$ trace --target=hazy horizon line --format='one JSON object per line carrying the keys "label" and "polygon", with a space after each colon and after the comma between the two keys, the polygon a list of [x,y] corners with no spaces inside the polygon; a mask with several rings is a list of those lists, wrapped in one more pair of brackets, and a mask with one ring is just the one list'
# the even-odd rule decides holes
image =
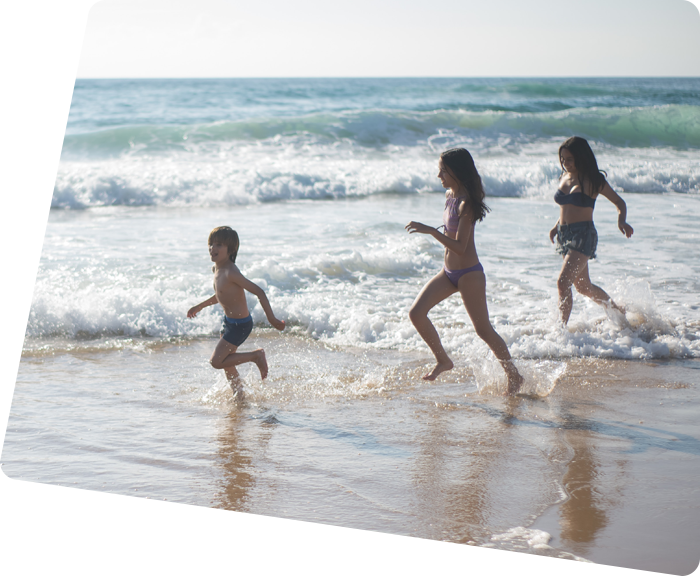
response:
{"label": "hazy horizon line", "polygon": [[78,80],[192,80],[197,79],[207,80],[230,79],[615,79],[619,78],[630,79],[700,79],[699,75],[671,75],[667,76],[657,75],[643,76],[635,75],[565,76],[550,76],[544,75],[530,76],[495,75],[491,76],[84,76],[74,78]]}

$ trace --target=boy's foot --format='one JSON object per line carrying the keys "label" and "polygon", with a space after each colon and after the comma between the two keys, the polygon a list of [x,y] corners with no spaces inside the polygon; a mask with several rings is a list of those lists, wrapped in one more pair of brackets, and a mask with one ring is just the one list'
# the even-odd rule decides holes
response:
{"label": "boy's foot", "polygon": [[236,387],[232,384],[231,386],[233,394],[233,401],[237,403],[241,403],[245,401],[245,394],[242,387]]}
{"label": "boy's foot", "polygon": [[239,376],[239,374],[235,367],[232,367],[224,369],[228,382],[233,394],[233,398],[235,402],[240,402],[244,400],[243,383]]}
{"label": "boy's foot", "polygon": [[448,362],[437,363],[433,370],[429,373],[423,376],[423,380],[434,381],[437,377],[437,376],[443,372],[451,370],[455,366],[451,360],[446,361]]}
{"label": "boy's foot", "polygon": [[266,378],[268,374],[268,367],[264,350],[263,349],[259,349],[254,351],[255,356],[254,361],[257,366],[258,366],[262,379]]}

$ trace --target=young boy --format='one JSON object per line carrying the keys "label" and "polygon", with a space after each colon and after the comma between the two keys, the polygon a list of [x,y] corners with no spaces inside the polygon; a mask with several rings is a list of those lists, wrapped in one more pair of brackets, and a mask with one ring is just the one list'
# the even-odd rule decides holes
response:
{"label": "young boy", "polygon": [[245,290],[257,296],[270,324],[280,331],[284,329],[285,323],[275,317],[264,291],[242,275],[235,262],[239,246],[238,234],[228,226],[220,226],[211,231],[208,240],[210,257],[213,264],[215,295],[187,311],[187,318],[193,318],[205,307],[220,303],[224,311],[223,325],[220,339],[209,361],[214,368],[224,370],[235,395],[241,392],[241,384],[238,378],[237,365],[253,361],[258,366],[262,379],[267,378],[268,368],[264,350],[260,348],[251,352],[238,353],[237,349],[248,337],[254,325],[246,303]]}

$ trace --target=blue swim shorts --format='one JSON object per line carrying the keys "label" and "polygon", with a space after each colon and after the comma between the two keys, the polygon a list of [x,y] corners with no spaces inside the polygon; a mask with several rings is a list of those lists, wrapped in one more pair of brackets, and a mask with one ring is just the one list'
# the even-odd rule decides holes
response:
{"label": "blue swim shorts", "polygon": [[597,232],[592,221],[584,221],[566,225],[557,225],[557,232],[556,251],[565,257],[570,250],[574,250],[587,256],[591,259],[596,258],[596,251],[598,240]]}
{"label": "blue swim shorts", "polygon": [[221,333],[222,338],[231,344],[237,347],[244,343],[252,331],[253,325],[252,317],[249,315],[248,317],[240,319],[229,318],[226,316],[223,317],[223,323]]}

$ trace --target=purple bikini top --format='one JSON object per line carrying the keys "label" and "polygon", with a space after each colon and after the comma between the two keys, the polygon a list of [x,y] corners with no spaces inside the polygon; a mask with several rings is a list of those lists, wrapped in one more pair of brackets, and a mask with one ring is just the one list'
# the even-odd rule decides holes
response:
{"label": "purple bikini top", "polygon": [[443,223],[446,231],[449,232],[456,233],[459,223],[459,208],[460,204],[465,198],[464,196],[457,198],[446,198],[445,208],[443,214]]}

